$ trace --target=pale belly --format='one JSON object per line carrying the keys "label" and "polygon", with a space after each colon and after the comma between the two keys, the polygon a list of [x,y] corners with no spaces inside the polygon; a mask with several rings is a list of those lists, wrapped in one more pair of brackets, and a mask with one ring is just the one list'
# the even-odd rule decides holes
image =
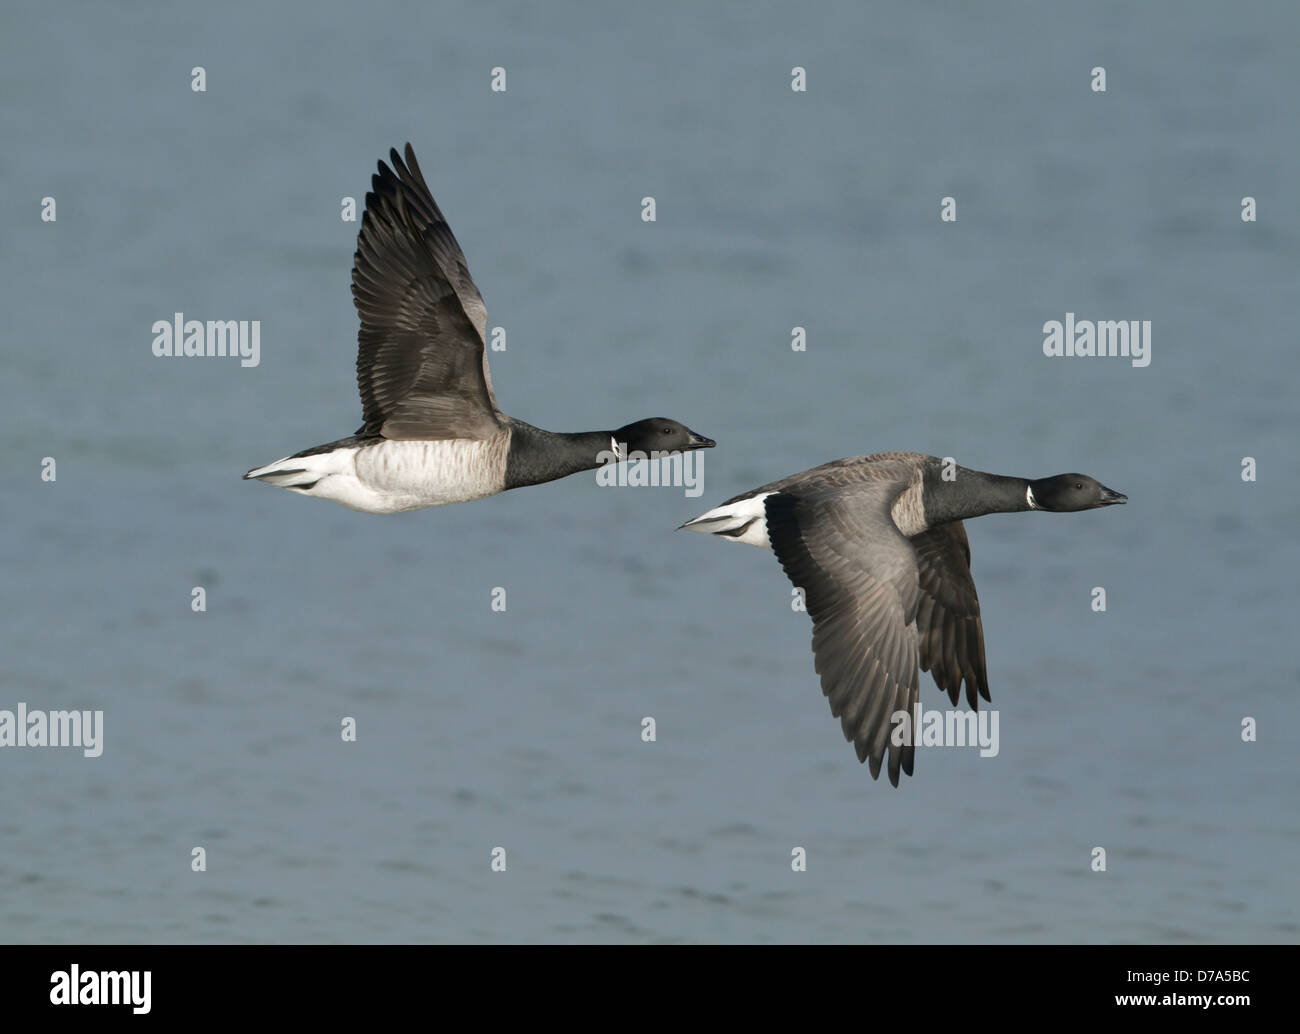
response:
{"label": "pale belly", "polygon": [[498,493],[504,485],[505,436],[490,440],[391,441],[347,451],[348,455],[332,454],[334,469],[303,495],[328,499],[357,510],[372,513],[392,513],[475,500]]}

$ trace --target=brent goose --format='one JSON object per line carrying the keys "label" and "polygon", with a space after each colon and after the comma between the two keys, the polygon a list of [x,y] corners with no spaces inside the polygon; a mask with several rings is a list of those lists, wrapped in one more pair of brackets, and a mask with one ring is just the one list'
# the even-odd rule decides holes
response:
{"label": "brent goose", "polygon": [[713,441],[668,418],[644,419],[613,430],[570,434],[545,431],[503,414],[496,404],[485,352],[486,310],[463,253],[427,187],[409,142],[403,159],[391,150],[392,170],[381,160],[366,201],[352,272],[352,294],[361,322],[356,366],[364,423],[353,436],[305,450],[248,472],[243,476],[369,513],[392,513],[483,498],[516,487],[541,483],[600,466],[603,458],[674,453],[715,446]]}
{"label": "brent goose", "polygon": [[813,624],[812,649],[824,693],[861,761],[869,760],[872,778],[878,778],[884,754],[888,751],[890,782],[897,787],[900,769],[912,775],[915,744],[894,744],[892,715],[901,710],[912,716],[919,696],[918,663],[957,704],[963,678],[971,708],[989,697],[979,603],[970,570],[970,551],[962,520],[987,514],[1033,510],[1074,512],[1128,501],[1087,475],[1067,474],[1032,480],[969,470],[924,454],[893,452],[836,460],[737,496],[681,526],[773,551],[793,585],[801,590]]}

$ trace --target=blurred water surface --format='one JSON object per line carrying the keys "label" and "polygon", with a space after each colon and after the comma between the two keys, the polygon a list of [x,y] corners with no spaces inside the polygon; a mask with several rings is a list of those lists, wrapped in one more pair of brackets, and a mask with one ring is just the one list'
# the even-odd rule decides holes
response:
{"label": "blurred water surface", "polygon": [[[373,4],[366,12],[331,0],[301,9],[257,4],[6,7],[0,25],[5,310],[2,395],[6,426],[0,707],[104,709],[105,751],[0,750],[0,937],[10,941],[1293,941],[1297,938],[1296,583],[1300,483],[1296,468],[1297,73],[1294,5],[859,5],[718,4],[596,11],[589,5]],[[842,740],[813,675],[808,626],[773,558],[671,530],[729,495],[832,458],[888,449],[921,450],[1008,475],[1081,470],[1130,495],[1129,507],[1065,516],[986,517],[970,525],[1001,751],[926,750],[900,790],[872,781]],[[376,159],[409,138],[466,254],[508,350],[491,356],[498,398],[508,413],[558,431],[598,428],[665,414],[717,439],[699,499],[672,488],[607,490],[586,475],[468,505],[381,519],[239,481],[246,468],[348,433],[358,424],[349,271],[357,226],[338,218],[343,196],[362,197]],[[173,316],[262,320],[261,365],[152,357],[150,324]],[[1065,315],[1153,321],[1153,363],[1044,358],[1041,326]],[[958,222],[939,222],[941,197],[957,198]],[[1087,88],[1094,65],[1109,71],[1105,95]],[[508,69],[504,95],[487,89],[494,65]],[[38,220],[42,197],[57,198],[57,223]],[[793,66],[809,70],[806,94],[788,88]],[[642,716],[657,718],[657,743],[640,742]],[[207,588],[207,613],[190,611],[191,587]],[[642,197],[657,198],[657,223],[641,223]],[[342,717],[357,719],[357,743],[340,742]],[[1259,722],[1258,743],[1241,742],[1244,715]],[[1245,195],[1257,198],[1259,222],[1240,221]],[[1107,612],[1089,610],[1092,587],[1107,588]],[[193,846],[206,847],[207,872],[189,871]],[[1243,456],[1257,458],[1259,481],[1242,483]],[[1089,871],[1094,846],[1108,851],[1108,872]],[[195,65],[207,69],[207,93],[188,88]],[[807,328],[807,352],[790,350],[792,327]],[[791,872],[792,848],[807,849],[808,872]]]}

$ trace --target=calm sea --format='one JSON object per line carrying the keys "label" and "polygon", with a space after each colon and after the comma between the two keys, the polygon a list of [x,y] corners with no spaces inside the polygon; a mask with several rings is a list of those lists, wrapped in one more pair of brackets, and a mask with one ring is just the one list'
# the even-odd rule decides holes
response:
{"label": "calm sea", "polygon": [[[103,709],[104,751],[0,749],[0,939],[19,942],[472,941],[1296,941],[1298,926],[1297,585],[1296,316],[1299,13],[1293,4],[755,4],[383,4],[328,3],[6,6],[0,17],[4,459],[0,708]],[[1131,497],[1128,507],[1072,515],[993,516],[970,523],[1000,751],[926,749],[897,791],[855,763],[813,675],[808,623],[772,557],[671,530],[730,495],[829,459],[889,449],[920,450],[1001,474],[1089,473]],[[716,439],[699,498],[676,488],[600,488],[590,474],[464,506],[376,518],[239,480],[245,469],[351,432],[359,422],[349,277],[357,225],[339,218],[344,197],[362,198],[376,159],[410,139],[508,346],[491,357],[498,398],[507,413],[557,431],[605,428],[664,414]],[[153,357],[151,324],[186,318],[261,320],[261,363]],[[1152,321],[1152,363],[1044,357],[1042,324],[1077,319]],[[923,702],[945,703],[926,675]]]}

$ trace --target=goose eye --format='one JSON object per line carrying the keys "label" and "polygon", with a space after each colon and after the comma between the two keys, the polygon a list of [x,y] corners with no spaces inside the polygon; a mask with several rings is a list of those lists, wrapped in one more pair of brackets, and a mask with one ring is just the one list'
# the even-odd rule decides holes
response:
{"label": "goose eye", "polygon": [[1076,490],[1082,490],[1083,488],[1083,484],[1081,483],[1076,483],[1075,486],[1074,486]]}

